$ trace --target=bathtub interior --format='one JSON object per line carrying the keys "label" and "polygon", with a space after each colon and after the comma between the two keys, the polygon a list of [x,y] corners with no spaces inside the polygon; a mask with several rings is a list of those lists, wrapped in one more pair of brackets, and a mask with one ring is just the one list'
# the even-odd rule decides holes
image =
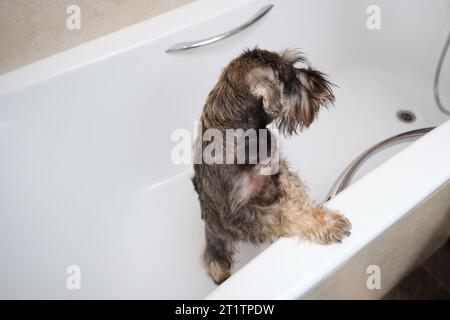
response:
{"label": "bathtub interior", "polygon": [[[399,132],[442,124],[447,118],[437,111],[432,95],[432,82],[436,63],[450,25],[448,0],[435,1],[431,4],[420,1],[378,1],[382,11],[382,28],[373,32],[364,26],[370,1],[347,1],[344,5],[331,0],[315,1],[231,1],[230,8],[193,25],[188,23],[181,29],[94,62],[19,88],[0,90],[0,148],[2,155],[0,162],[0,252],[5,262],[0,264],[0,297],[82,298],[203,298],[216,287],[204,272],[200,260],[204,243],[203,228],[197,199],[190,181],[191,169],[189,165],[174,165],[170,159],[171,150],[175,143],[170,138],[174,129],[187,128],[192,134],[206,96],[224,65],[244,48],[257,46],[273,50],[300,47],[308,56],[314,66],[328,74],[337,87],[335,107],[322,111],[318,121],[300,135],[282,141],[282,151],[310,189],[313,199],[321,200],[345,166],[371,145]],[[167,54],[163,51],[175,43],[219,33],[242,22],[267,2],[276,5],[267,16],[245,32],[218,44],[177,54]],[[83,271],[83,291],[66,290],[65,283],[67,265],[78,264]],[[265,248],[267,244],[259,247],[244,245],[237,258],[236,271]],[[406,145],[382,152],[360,171],[358,179]],[[417,121],[408,124],[397,121],[396,111],[407,108],[415,113]],[[441,88],[450,86],[450,63],[447,57],[442,70]],[[441,89],[444,105],[450,105],[449,91]],[[182,8],[159,19],[176,18]],[[192,6],[200,7],[209,1],[200,1]],[[110,35],[110,41],[118,40],[118,36]],[[82,47],[71,51],[78,54]]]}

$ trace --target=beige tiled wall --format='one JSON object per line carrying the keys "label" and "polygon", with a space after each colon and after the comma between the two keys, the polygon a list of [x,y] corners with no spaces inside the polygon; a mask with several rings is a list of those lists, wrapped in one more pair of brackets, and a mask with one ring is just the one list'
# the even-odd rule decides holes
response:
{"label": "beige tiled wall", "polygon": [[[170,10],[195,0],[0,0],[0,74],[31,63],[98,37]],[[71,5],[78,5],[81,10],[81,30],[69,30],[66,26],[66,21],[69,16],[66,12],[67,7]]]}

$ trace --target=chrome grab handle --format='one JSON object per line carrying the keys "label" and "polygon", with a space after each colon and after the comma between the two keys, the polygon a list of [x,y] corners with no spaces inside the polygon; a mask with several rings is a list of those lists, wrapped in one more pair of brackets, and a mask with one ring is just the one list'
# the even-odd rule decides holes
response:
{"label": "chrome grab handle", "polygon": [[253,24],[260,19],[265,15],[273,8],[272,4],[263,7],[249,20],[241,25],[233,29],[218,35],[203,39],[194,41],[177,43],[166,50],[166,53],[176,52],[195,48],[207,45],[218,42],[227,38],[244,30]]}
{"label": "chrome grab handle", "polygon": [[360,155],[351,163],[347,166],[341,174],[333,185],[325,199],[326,202],[335,196],[349,185],[356,172],[361,165],[368,159],[373,155],[377,153],[387,147],[401,143],[407,141],[416,140],[424,135],[434,129],[434,127],[427,127],[429,128],[424,128],[405,132],[384,140],[376,144],[364,152]]}

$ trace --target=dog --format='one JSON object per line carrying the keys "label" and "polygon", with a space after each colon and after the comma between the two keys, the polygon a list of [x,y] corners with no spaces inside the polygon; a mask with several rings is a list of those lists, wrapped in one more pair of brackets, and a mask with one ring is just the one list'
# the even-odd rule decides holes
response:
{"label": "dog", "polygon": [[[295,173],[289,169],[285,159],[279,156],[277,171],[272,174],[260,174],[279,150],[271,141],[273,134],[266,126],[275,125],[284,136],[293,135],[310,126],[317,116],[320,109],[334,104],[333,85],[325,74],[311,67],[302,53],[296,50],[286,50],[280,53],[255,48],[246,50],[225,67],[217,83],[209,93],[200,118],[201,130],[213,129],[225,135],[226,131],[232,129],[241,132],[245,130],[267,130],[269,138],[257,136],[255,142],[268,142],[268,157],[261,157],[258,152],[249,153],[241,163],[194,163],[194,174],[192,181],[199,198],[202,219],[205,223],[206,246],[203,256],[204,266],[214,282],[219,285],[231,275],[237,242],[242,241],[256,244],[282,237],[296,236],[301,239],[323,244],[338,242],[350,234],[351,224],[347,218],[339,212],[326,208],[323,203],[316,202],[309,197],[307,188]],[[197,156],[207,149],[208,143],[197,137],[194,147]],[[236,158],[236,143],[232,142],[231,147]],[[254,141],[246,139],[246,148]],[[230,144],[219,142],[229,149]],[[222,152],[215,150],[216,156]]]}

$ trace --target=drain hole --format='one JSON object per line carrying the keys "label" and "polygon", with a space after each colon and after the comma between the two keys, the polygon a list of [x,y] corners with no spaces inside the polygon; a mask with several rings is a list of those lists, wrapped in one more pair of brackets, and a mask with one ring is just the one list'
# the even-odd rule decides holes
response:
{"label": "drain hole", "polygon": [[416,118],[415,114],[410,111],[406,110],[401,110],[397,112],[397,118],[401,121],[406,123],[410,123],[414,122]]}

